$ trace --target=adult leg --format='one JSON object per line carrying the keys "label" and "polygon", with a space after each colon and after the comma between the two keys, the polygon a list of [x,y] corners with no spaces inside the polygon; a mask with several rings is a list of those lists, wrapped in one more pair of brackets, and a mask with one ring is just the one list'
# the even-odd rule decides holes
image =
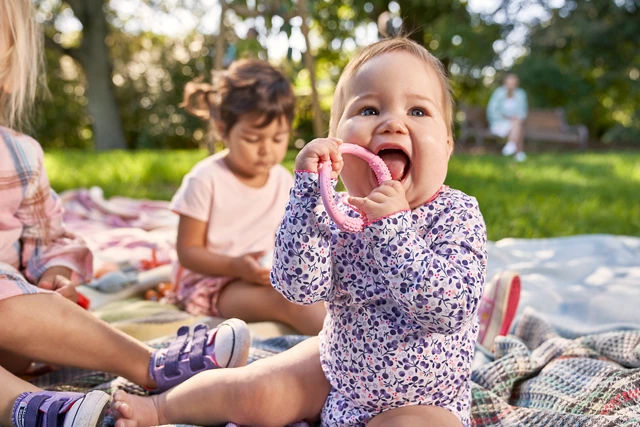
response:
{"label": "adult leg", "polygon": [[462,426],[460,420],[448,410],[440,407],[432,406],[413,405],[391,409],[380,414],[373,418],[367,425],[367,427],[458,427]]}
{"label": "adult leg", "polygon": [[524,152],[524,121],[521,119],[511,119],[511,129],[509,133],[509,141],[514,141],[516,144],[517,152]]}
{"label": "adult leg", "polygon": [[0,311],[2,318],[0,325],[0,349],[19,354],[29,359],[60,365],[69,365],[89,369],[97,369],[121,375],[140,385],[151,387],[155,386],[149,377],[148,366],[153,349],[110,326],[74,303],[56,294],[33,294],[16,296],[0,300]]}
{"label": "adult leg", "polygon": [[310,305],[302,305],[293,303],[287,300],[279,293],[271,287],[252,284],[241,281],[234,281],[224,287],[219,295],[217,306],[220,313],[223,317],[236,317],[249,322],[275,320],[287,324],[303,334],[310,335],[316,335],[322,327],[326,312],[323,302]]}
{"label": "adult leg", "polygon": [[14,402],[21,393],[28,391],[38,391],[40,389],[31,384],[16,377],[0,366],[0,425],[10,426],[12,425],[11,414]]}
{"label": "adult leg", "polygon": [[331,389],[320,366],[318,337],[312,337],[288,350],[268,358],[259,360],[244,367],[204,371],[163,394],[149,397],[132,396],[118,390],[114,395],[114,406],[122,415],[115,427],[127,427],[179,423],[202,425],[220,424],[229,421],[242,425],[263,426],[280,426],[297,421],[317,418]]}

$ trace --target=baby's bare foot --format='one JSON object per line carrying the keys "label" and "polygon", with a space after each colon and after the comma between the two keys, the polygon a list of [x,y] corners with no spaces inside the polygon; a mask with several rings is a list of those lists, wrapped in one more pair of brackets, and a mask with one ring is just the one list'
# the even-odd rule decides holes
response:
{"label": "baby's bare foot", "polygon": [[113,401],[112,408],[118,412],[118,418],[115,425],[117,427],[140,427],[161,425],[166,423],[162,421],[163,417],[158,407],[158,403],[155,396],[147,397],[130,395],[120,389],[113,393]]}

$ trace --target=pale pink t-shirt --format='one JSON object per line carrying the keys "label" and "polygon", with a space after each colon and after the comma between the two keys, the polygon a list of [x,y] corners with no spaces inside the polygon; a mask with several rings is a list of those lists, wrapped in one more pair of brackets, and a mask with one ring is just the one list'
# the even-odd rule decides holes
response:
{"label": "pale pink t-shirt", "polygon": [[245,253],[261,251],[271,252],[274,247],[275,234],[283,216],[293,182],[292,174],[282,165],[275,165],[271,170],[267,183],[261,188],[250,187],[238,180],[222,159],[227,153],[226,149],[201,161],[185,176],[181,185],[171,202],[171,209],[177,213],[208,223],[207,240],[207,247],[210,251],[236,257]]}

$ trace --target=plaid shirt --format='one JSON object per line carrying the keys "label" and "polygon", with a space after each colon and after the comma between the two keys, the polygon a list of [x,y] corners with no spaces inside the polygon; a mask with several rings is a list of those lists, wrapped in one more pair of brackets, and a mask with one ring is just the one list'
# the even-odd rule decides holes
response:
{"label": "plaid shirt", "polygon": [[66,231],[63,225],[63,208],[60,198],[50,187],[44,166],[42,148],[34,139],[4,127],[0,127],[0,276],[16,278],[16,274],[22,275],[30,282],[35,284],[46,270],[54,266],[62,266],[70,268],[74,273],[72,279],[75,283],[92,277],[92,255],[83,240]]}

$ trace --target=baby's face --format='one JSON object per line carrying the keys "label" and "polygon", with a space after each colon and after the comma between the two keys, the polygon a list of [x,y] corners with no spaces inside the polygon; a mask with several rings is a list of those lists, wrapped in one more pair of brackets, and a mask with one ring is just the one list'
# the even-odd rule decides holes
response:
{"label": "baby's face", "polygon": [[[442,110],[442,90],[436,73],[421,59],[405,51],[394,51],[375,57],[364,63],[345,86],[345,108],[338,122],[335,135],[345,142],[360,145],[380,156],[388,166],[393,179],[402,182],[409,205],[412,209],[422,205],[433,196],[442,185],[446,177],[448,161],[453,148],[453,143]],[[374,174],[365,162],[350,155],[345,155],[341,176],[350,194],[356,196],[366,196],[377,186]]]}

